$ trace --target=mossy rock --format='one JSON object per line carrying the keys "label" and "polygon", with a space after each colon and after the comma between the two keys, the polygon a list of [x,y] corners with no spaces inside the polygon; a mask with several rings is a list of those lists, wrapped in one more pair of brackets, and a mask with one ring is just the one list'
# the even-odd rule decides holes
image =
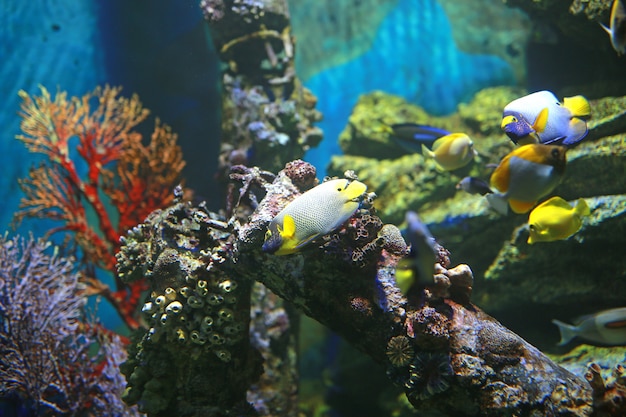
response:
{"label": "mossy rock", "polygon": [[438,127],[450,131],[462,131],[464,127],[458,117],[440,117],[429,115],[423,108],[410,104],[404,98],[378,91],[372,93],[361,95],[350,116],[346,127],[340,135],[339,142],[341,148],[345,154],[381,159],[397,158],[406,155],[407,151],[393,141],[390,126],[399,123],[415,123]]}

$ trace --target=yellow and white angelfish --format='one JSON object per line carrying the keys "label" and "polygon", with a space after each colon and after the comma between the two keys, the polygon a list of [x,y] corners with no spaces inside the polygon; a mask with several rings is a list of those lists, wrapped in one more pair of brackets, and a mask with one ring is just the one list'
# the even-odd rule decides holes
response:
{"label": "yellow and white angelfish", "polygon": [[262,250],[277,255],[284,255],[296,252],[319,236],[327,234],[336,229],[349,219],[359,208],[368,186],[356,180],[336,179],[324,182],[297,197],[280,212],[275,217],[269,224]]}
{"label": "yellow and white angelfish", "polygon": [[566,201],[560,197],[556,196],[542,203],[532,210],[528,219],[530,235],[527,241],[528,244],[543,241],[545,242],[566,239],[576,233],[582,227],[582,217],[590,215],[590,210],[584,199],[578,199],[576,205],[573,207]]}

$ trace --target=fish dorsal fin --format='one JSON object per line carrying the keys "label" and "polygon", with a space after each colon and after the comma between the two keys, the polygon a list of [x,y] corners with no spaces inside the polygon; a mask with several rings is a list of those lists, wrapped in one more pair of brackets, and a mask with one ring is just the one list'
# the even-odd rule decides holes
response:
{"label": "fish dorsal fin", "polygon": [[535,204],[535,202],[526,202],[517,200],[510,199],[509,204],[513,212],[518,213],[518,214],[525,213],[531,210]]}
{"label": "fish dorsal fin", "polygon": [[538,205],[537,208],[550,206],[553,207],[557,207],[562,208],[568,210],[573,210],[573,208],[567,201],[562,198],[558,196],[555,196],[545,201]]}
{"label": "fish dorsal fin", "polygon": [[295,236],[296,228],[295,222],[292,216],[288,214],[286,214],[283,221],[283,228],[280,232],[283,239],[291,239]]}
{"label": "fish dorsal fin", "polygon": [[572,116],[585,118],[591,116],[591,110],[590,105],[586,98],[581,95],[570,97],[565,97],[563,100],[563,106],[572,112]]}
{"label": "fish dorsal fin", "polygon": [[547,107],[541,110],[537,116],[532,126],[535,131],[540,133],[544,131],[546,127],[548,120],[549,111]]}

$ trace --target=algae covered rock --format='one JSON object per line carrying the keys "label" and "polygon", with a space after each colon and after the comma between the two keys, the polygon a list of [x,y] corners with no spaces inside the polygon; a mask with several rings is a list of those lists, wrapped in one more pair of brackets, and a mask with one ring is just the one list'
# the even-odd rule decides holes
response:
{"label": "algae covered rock", "polygon": [[379,91],[368,94],[361,95],[350,116],[346,127],[339,137],[339,144],[345,154],[363,156],[380,159],[395,158],[406,154],[406,151],[392,140],[392,132],[390,126],[399,123],[414,123],[434,126],[451,131],[457,131],[461,126],[460,120],[453,118],[438,117],[430,115],[421,107],[410,104],[403,98]]}
{"label": "algae covered rock", "polygon": [[[416,210],[454,196],[456,190],[455,185],[466,175],[488,178],[491,171],[486,164],[495,163],[514,147],[499,128],[502,110],[507,103],[522,94],[521,90],[510,87],[488,88],[475,96],[471,103],[459,105],[459,112],[446,117],[428,115],[422,108],[407,103],[404,99],[380,92],[376,92],[361,96],[340,138],[340,143],[346,155],[332,157],[328,170],[331,175],[338,175],[349,167],[355,170],[364,181],[374,189],[379,197],[377,207],[382,218],[388,221],[401,223],[407,208]],[[419,153],[410,154],[393,140],[389,125],[407,122],[434,126],[453,132],[466,132],[473,141],[479,156],[465,167],[451,172],[439,172],[432,161],[428,161]]]}
{"label": "algae covered rock", "polygon": [[[626,232],[626,124],[625,97],[609,97],[591,101],[592,117],[588,122],[589,134],[585,139],[567,152],[568,162],[564,179],[551,194],[570,200],[585,198],[592,211],[577,234],[564,241],[542,242],[531,246],[526,243],[528,214],[503,216],[490,209],[484,197],[457,191],[455,185],[463,176],[470,175],[489,181],[492,170],[488,164],[496,164],[515,147],[499,128],[503,107],[514,98],[524,95],[524,91],[508,87],[482,90],[470,103],[460,105],[457,113],[444,118],[425,115],[421,109],[377,93],[362,97],[350,123],[342,135],[346,150],[378,145],[377,155],[381,155],[385,146],[383,133],[378,132],[377,141],[358,135],[374,130],[376,119],[365,115],[393,108],[393,115],[414,114],[418,122],[466,132],[472,139],[479,155],[470,165],[458,171],[439,172],[420,154],[408,154],[395,158],[383,159],[350,155],[336,156],[332,159],[329,170],[338,174],[349,165],[378,197],[375,206],[381,219],[401,226],[407,210],[416,210],[434,235],[451,253],[452,261],[470,264],[475,274],[474,299],[478,305],[499,317],[511,319],[530,305],[540,306],[545,313],[539,316],[529,315],[524,326],[532,322],[534,327],[557,333],[549,321],[559,312],[573,316],[583,307],[588,314],[599,308],[618,306],[626,289],[624,250],[624,238]],[[520,327],[520,331],[529,331],[526,327]]]}

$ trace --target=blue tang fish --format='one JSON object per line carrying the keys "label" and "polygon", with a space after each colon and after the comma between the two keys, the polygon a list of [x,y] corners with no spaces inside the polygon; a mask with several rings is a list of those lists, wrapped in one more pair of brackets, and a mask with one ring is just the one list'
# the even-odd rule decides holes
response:
{"label": "blue tang fish", "polygon": [[355,180],[341,179],[336,179],[324,182],[297,197],[275,216],[269,225],[262,248],[264,252],[281,255],[294,253],[319,236],[329,233],[336,229],[346,221],[359,209],[363,197],[368,187],[361,182]]}
{"label": "blue tang fish", "polygon": [[517,144],[525,144],[534,143],[572,145],[580,141],[587,135],[588,131],[586,119],[591,115],[590,105],[583,96],[566,97],[561,104],[552,92],[544,90],[516,99],[504,107],[501,127],[513,142]]}
{"label": "blue tang fish", "polygon": [[407,122],[389,125],[388,128],[390,132],[392,140],[408,152],[419,153],[422,151],[421,145],[432,146],[435,141],[439,138],[450,134],[451,133],[443,129],[431,126]]}
{"label": "blue tang fish", "polygon": [[565,323],[555,319],[551,322],[558,326],[561,335],[561,339],[558,345],[564,345],[576,337],[592,343],[604,345],[626,345],[626,308],[622,307],[601,311],[594,314],[581,317],[575,320],[573,325]]}
{"label": "blue tang fish", "polygon": [[497,211],[506,214],[506,200],[515,213],[525,213],[532,209],[540,198],[550,193],[561,181],[565,171],[566,161],[566,148],[562,146],[537,144],[529,144],[517,148],[504,157],[491,175],[490,183],[492,187],[500,193],[488,194],[486,197],[491,206]]}

